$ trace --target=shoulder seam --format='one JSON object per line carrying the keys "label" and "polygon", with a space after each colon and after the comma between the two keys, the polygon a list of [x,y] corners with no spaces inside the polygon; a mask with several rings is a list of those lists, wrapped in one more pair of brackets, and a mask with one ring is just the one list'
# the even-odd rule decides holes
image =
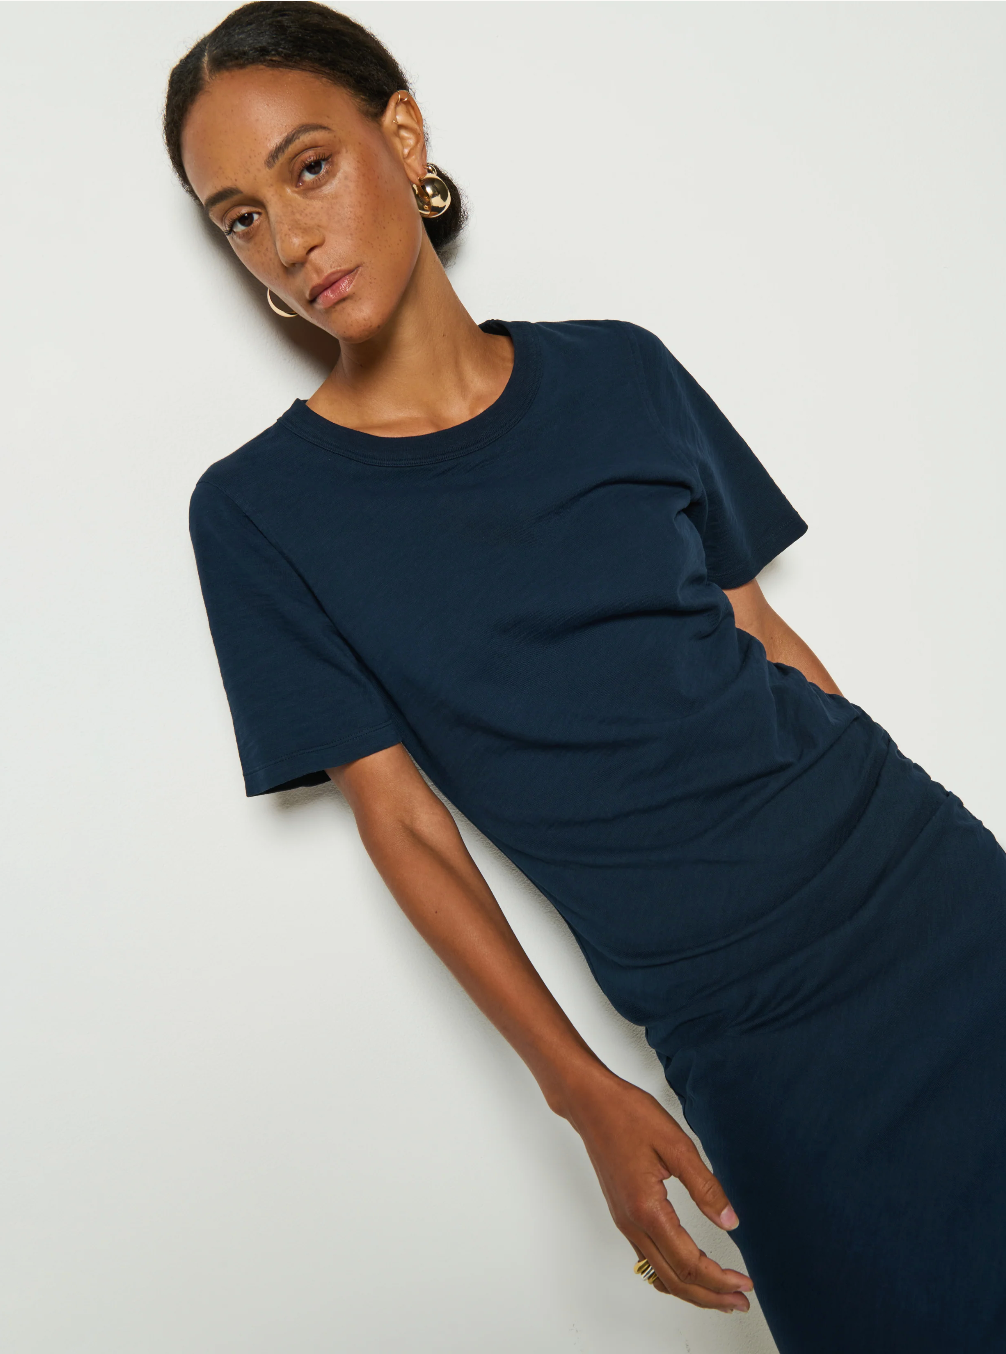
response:
{"label": "shoulder seam", "polygon": [[[664,426],[655,407],[648,384],[639,345],[637,331],[643,327],[628,321],[617,321],[618,326],[625,336],[632,353],[632,363],[637,385],[651,421],[665,444],[674,452],[685,451],[701,483],[701,468],[697,462],[691,448],[685,442],[681,447],[672,441],[669,429]],[[696,434],[701,433],[694,415],[686,400],[681,400],[692,427]],[[659,342],[658,336],[652,335]]]}
{"label": "shoulder seam", "polygon": [[217,458],[207,466],[197,480],[197,484],[205,479],[217,487],[214,473],[220,467],[225,466],[246,451],[264,440],[276,435],[282,416],[281,414],[270,424],[226,454]]}
{"label": "shoulder seam", "polygon": [[309,593],[332,627],[343,638],[341,631],[308,580],[286,551],[273,540],[262,528],[247,509],[230,493],[208,476],[210,467],[197,482],[196,488],[203,484],[212,489],[228,502],[243,516],[250,526],[295,575]]}
{"label": "shoulder seam", "polygon": [[274,549],[279,549],[268,535],[263,531],[250,512],[233,494],[218,483],[210,474],[211,466],[200,477],[193,489],[193,496],[200,486],[209,488],[221,496],[246,518],[249,523]]}

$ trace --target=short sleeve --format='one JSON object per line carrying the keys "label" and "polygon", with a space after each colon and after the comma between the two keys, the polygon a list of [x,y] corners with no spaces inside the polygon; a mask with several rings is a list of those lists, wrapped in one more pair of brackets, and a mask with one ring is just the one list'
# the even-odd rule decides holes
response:
{"label": "short sleeve", "polygon": [[373,753],[401,741],[385,699],[374,681],[339,632],[302,576],[226,493],[203,476],[191,497],[189,525],[206,611],[232,717],[247,796],[326,782],[325,769]]}
{"label": "short sleeve", "polygon": [[703,540],[709,579],[724,589],[738,587],[754,579],[767,564],[807,531],[807,526],[769,474],[756,455],[701,386],[651,331],[628,323],[645,391],[660,428],[689,455],[700,488],[689,514]]}

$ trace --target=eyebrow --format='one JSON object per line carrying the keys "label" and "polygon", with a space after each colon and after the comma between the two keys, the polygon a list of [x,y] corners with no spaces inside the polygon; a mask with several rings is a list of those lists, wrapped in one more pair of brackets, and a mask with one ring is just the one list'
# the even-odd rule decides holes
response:
{"label": "eyebrow", "polygon": [[[289,132],[271,149],[264,162],[266,168],[272,169],[282,156],[301,136],[314,131],[332,131],[326,124],[301,124]],[[203,205],[205,211],[210,212],[213,208],[229,198],[240,195],[242,190],[235,186],[228,186],[212,194]]]}
{"label": "eyebrow", "polygon": [[329,127],[323,124],[303,124],[293,129],[275,145],[266,158],[264,164],[267,169],[272,169],[281,157],[299,137],[313,131],[332,131]]}
{"label": "eyebrow", "polygon": [[213,208],[229,198],[239,195],[241,191],[239,187],[227,187],[217,191],[209,197],[204,204],[204,211],[210,212]]}

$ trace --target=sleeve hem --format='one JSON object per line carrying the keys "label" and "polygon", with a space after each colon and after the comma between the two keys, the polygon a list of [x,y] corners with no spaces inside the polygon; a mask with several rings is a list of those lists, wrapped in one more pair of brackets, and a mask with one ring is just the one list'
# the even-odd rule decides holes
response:
{"label": "sleeve hem", "polygon": [[775,558],[807,532],[809,525],[794,513],[794,520],[768,535],[754,546],[743,558],[731,561],[727,567],[707,570],[708,579],[723,590],[740,587],[751,581]]}
{"label": "sleeve hem", "polygon": [[395,745],[402,741],[393,721],[389,720],[334,742],[296,752],[244,773],[246,796],[252,797],[281,790],[325,783],[328,779],[325,773],[328,767],[340,765]]}

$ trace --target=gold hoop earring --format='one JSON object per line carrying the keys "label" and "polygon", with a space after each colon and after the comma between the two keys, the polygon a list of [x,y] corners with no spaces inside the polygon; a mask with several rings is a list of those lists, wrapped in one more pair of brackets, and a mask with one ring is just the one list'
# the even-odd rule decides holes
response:
{"label": "gold hoop earring", "polygon": [[447,184],[439,174],[435,165],[428,161],[428,170],[418,181],[412,185],[419,212],[426,219],[438,217],[446,211],[451,203],[451,193]]}
{"label": "gold hoop earring", "polygon": [[272,311],[279,316],[285,318],[297,318],[296,313],[284,311],[276,305],[272,297],[271,290],[267,287],[267,302]]}

